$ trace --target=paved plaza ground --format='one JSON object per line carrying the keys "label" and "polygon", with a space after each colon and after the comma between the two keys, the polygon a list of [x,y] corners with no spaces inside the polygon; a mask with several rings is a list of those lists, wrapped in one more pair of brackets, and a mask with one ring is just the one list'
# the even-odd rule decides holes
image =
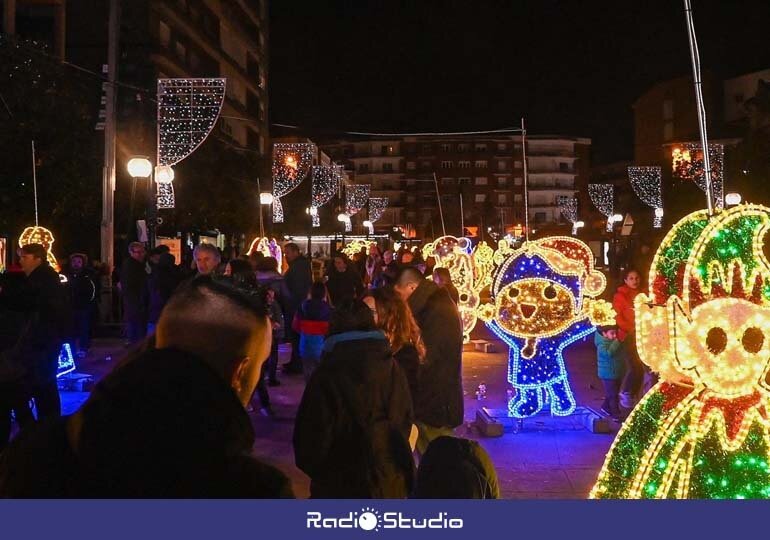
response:
{"label": "paved plaza ground", "polygon": [[[579,415],[564,419],[554,420],[546,416],[527,420],[520,426],[510,421],[503,436],[494,438],[483,437],[473,424],[478,408],[505,409],[509,387],[506,381],[507,351],[499,341],[495,341],[496,353],[465,351],[463,359],[463,378],[465,397],[465,424],[456,430],[458,435],[478,440],[491,456],[499,477],[502,498],[585,498],[594,482],[618,427],[612,423],[613,434],[592,434],[584,425]],[[256,434],[256,440],[253,452],[255,456],[278,467],[290,477],[297,497],[308,497],[309,479],[295,467],[291,441],[294,419],[304,386],[303,376],[282,375],[280,387],[269,388],[276,416],[272,418],[262,416],[257,411],[250,413]],[[601,385],[596,375],[595,350],[590,336],[587,341],[575,343],[565,353],[571,381],[579,406],[598,409],[602,399]],[[125,352],[121,341],[114,339],[97,339],[87,359],[79,362],[78,371],[91,374],[98,380],[113,368]],[[62,392],[65,413],[72,412],[88,395],[83,392]],[[476,400],[476,390],[483,382],[487,387],[486,399]],[[281,362],[288,360],[289,349],[282,347]]]}

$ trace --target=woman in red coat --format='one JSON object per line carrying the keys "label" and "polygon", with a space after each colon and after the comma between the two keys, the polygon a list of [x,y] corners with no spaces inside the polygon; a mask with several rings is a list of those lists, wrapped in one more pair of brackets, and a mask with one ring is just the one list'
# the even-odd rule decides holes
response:
{"label": "woman in red coat", "polygon": [[623,283],[617,290],[613,299],[613,307],[616,313],[616,323],[618,327],[618,339],[622,341],[628,352],[626,356],[626,373],[621,386],[620,405],[625,408],[633,408],[634,402],[634,397],[640,389],[644,374],[643,366],[636,350],[635,339],[635,323],[634,300],[637,295],[644,291],[640,290],[641,278],[639,272],[633,268],[629,268],[622,273]]}

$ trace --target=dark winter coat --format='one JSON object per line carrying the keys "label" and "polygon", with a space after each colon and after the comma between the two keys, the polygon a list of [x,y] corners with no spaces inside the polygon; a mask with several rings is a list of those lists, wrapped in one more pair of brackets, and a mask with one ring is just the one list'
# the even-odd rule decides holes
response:
{"label": "dark winter coat", "polygon": [[417,350],[413,345],[409,344],[404,346],[395,353],[394,357],[399,366],[404,373],[408,382],[413,405],[415,403],[419,387],[418,383],[420,366],[420,358]]}
{"label": "dark winter coat", "polygon": [[286,311],[292,318],[302,302],[306,299],[312,284],[312,270],[310,260],[306,257],[301,255],[288,264],[288,268],[284,276],[290,295],[290,299],[286,306]]}
{"label": "dark winter coat", "polygon": [[364,289],[361,278],[352,265],[349,265],[345,272],[338,272],[333,266],[330,270],[328,275],[327,288],[332,306],[339,306],[352,299],[360,297]]}
{"label": "dark winter coat", "polygon": [[151,273],[148,277],[148,297],[149,301],[148,310],[148,323],[157,323],[163,308],[170,298],[180,282],[178,270],[174,264],[174,256],[168,253],[164,253],[160,255],[158,264],[153,267]]}
{"label": "dark winter coat", "polygon": [[408,303],[421,331],[422,338],[426,348],[426,356],[420,370],[419,380],[415,403],[415,415],[417,420],[431,426],[440,427],[456,427],[462,423],[464,411],[461,370],[463,334],[459,313],[448,292],[429,280],[423,280],[409,298]]}
{"label": "dark winter coat", "polygon": [[415,498],[444,499],[499,499],[499,485],[496,471],[488,454],[476,441],[461,438],[442,436],[431,442],[421,460],[417,475]]}
{"label": "dark winter coat", "polygon": [[277,272],[273,271],[256,271],[256,278],[259,285],[271,289],[275,292],[275,298],[276,300],[285,312],[291,300],[291,294],[287,286],[284,276]]}
{"label": "dark winter coat", "polygon": [[98,278],[93,275],[89,270],[84,269],[76,273],[71,271],[66,274],[67,280],[67,286],[70,292],[73,309],[77,311],[87,311],[92,310],[98,301],[99,295],[99,287]]}
{"label": "dark winter coat", "polygon": [[129,256],[123,263],[121,267],[120,278],[121,292],[125,316],[132,319],[146,317],[148,308],[147,293],[147,282],[148,276],[145,263],[138,261]]}
{"label": "dark winter coat", "polygon": [[315,498],[405,498],[411,489],[414,466],[408,440],[413,420],[408,384],[402,372],[392,357],[387,340],[380,331],[338,333],[326,340],[322,361],[307,384],[297,415],[293,439],[296,465],[311,478],[311,496]]}
{"label": "dark winter coat", "polygon": [[331,308],[325,300],[307,299],[300,306],[294,318],[292,325],[293,331],[300,335],[299,344],[299,353],[301,358],[321,358],[323,343],[329,330],[329,323],[331,316]]}
{"label": "dark winter coat", "polygon": [[231,388],[200,359],[187,353],[165,349],[145,352],[122,364],[100,382],[88,400],[75,415],[21,433],[0,458],[0,496],[10,497],[147,498],[248,497],[275,498],[292,496],[288,480],[281,472],[250,457],[254,436],[249,418]]}
{"label": "dark winter coat", "polygon": [[72,310],[69,292],[61,282],[57,272],[45,262],[29,274],[17,290],[3,291],[3,303],[8,309],[20,313],[22,321],[18,349],[24,353],[26,374],[34,381],[42,382],[55,378],[59,351],[63,342],[72,332]]}

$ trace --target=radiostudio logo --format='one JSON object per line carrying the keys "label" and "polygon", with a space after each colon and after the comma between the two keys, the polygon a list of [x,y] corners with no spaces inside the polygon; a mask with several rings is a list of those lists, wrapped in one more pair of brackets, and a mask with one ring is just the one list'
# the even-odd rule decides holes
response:
{"label": "radiostudio logo", "polygon": [[340,516],[333,516],[325,515],[320,512],[307,512],[306,529],[357,529],[378,532],[384,529],[462,529],[464,524],[462,518],[449,517],[447,512],[439,512],[433,515],[415,517],[401,512],[382,512],[370,507],[365,507],[360,511],[356,511]]}

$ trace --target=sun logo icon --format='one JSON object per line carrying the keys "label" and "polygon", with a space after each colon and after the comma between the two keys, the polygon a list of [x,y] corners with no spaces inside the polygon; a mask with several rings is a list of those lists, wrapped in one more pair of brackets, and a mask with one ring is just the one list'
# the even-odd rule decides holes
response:
{"label": "sun logo icon", "polygon": [[381,517],[380,512],[373,508],[365,507],[362,510],[358,518],[358,527],[363,530],[368,531],[372,531],[379,532],[380,519]]}

